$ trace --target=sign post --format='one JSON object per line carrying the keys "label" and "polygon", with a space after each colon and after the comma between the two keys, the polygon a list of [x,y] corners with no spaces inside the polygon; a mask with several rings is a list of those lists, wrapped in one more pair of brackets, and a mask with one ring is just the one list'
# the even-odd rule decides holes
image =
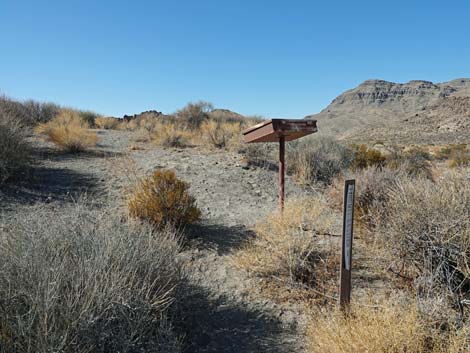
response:
{"label": "sign post", "polygon": [[352,259],[353,232],[354,212],[355,180],[346,180],[345,185],[344,198],[343,221],[342,246],[341,257],[339,305],[343,310],[349,306],[351,295],[351,281]]}
{"label": "sign post", "polygon": [[292,141],[307,135],[317,132],[316,120],[310,120],[304,119],[300,120],[290,119],[270,119],[247,129],[243,133],[245,143],[272,142],[279,142],[279,208],[282,213],[284,205],[285,171],[286,170],[285,157],[285,142]]}

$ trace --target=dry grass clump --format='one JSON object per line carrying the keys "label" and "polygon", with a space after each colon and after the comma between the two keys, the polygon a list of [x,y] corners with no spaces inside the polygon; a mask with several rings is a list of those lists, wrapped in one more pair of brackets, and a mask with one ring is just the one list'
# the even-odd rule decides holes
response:
{"label": "dry grass clump", "polygon": [[463,314],[462,300],[470,298],[470,192],[469,183],[470,171],[463,170],[451,171],[435,182],[426,179],[416,180],[408,179],[398,180],[395,187],[390,190],[388,197],[387,212],[383,215],[378,234],[386,247],[394,254],[392,261],[394,271],[404,278],[408,278],[415,283],[421,295],[425,296],[440,293],[443,288],[452,297],[453,303]]}
{"label": "dry grass clump", "polygon": [[353,159],[353,155],[351,150],[329,137],[315,137],[311,138],[307,138],[291,145],[288,150],[288,170],[293,173],[297,180],[305,184],[309,184],[319,182],[327,184],[331,183],[334,178],[349,167]]}
{"label": "dry grass clump", "polygon": [[384,166],[387,158],[383,153],[378,150],[369,147],[363,144],[358,144],[360,145],[355,145],[351,146],[354,155],[354,159],[351,166],[354,169],[362,169],[370,167],[380,167]]}
{"label": "dry grass clump", "polygon": [[178,147],[180,148],[188,146],[190,142],[194,137],[194,133],[183,128],[178,124],[170,122],[171,123],[162,123],[157,126],[153,135],[152,136],[153,141],[158,145],[165,147]]}
{"label": "dry grass clump", "polygon": [[217,148],[223,148],[231,146],[237,146],[240,142],[241,126],[240,122],[225,122],[213,120],[209,120],[202,123],[201,128],[201,134],[204,140],[208,142],[211,145]]}
{"label": "dry grass clump", "polygon": [[448,161],[448,164],[450,168],[462,167],[466,166],[470,166],[470,150],[466,149],[460,149],[458,150],[454,150],[451,154]]}
{"label": "dry grass clump", "polygon": [[170,170],[157,170],[151,176],[145,177],[138,181],[134,188],[130,190],[127,203],[129,211],[131,216],[149,221],[160,228],[169,225],[176,227],[180,227],[200,220],[201,212],[197,207],[195,198],[189,194],[189,184],[178,179],[174,171]]}
{"label": "dry grass clump", "polygon": [[324,200],[319,197],[307,199],[291,201],[286,204],[283,214],[273,213],[264,220],[256,225],[254,238],[249,240],[245,245],[234,257],[235,264],[255,276],[274,282],[286,289],[299,288],[306,288],[313,289],[317,292],[328,292],[330,284],[336,285],[336,280],[334,273],[337,268],[337,245],[325,240],[322,244],[323,235],[330,232],[334,219]]}
{"label": "dry grass clump", "polygon": [[66,152],[75,153],[87,150],[89,148],[96,146],[98,139],[96,132],[89,131],[89,125],[81,118],[77,112],[69,110],[62,110],[58,116],[47,123],[39,125],[35,130],[39,133],[46,136],[48,140],[49,140]]}
{"label": "dry grass clump", "polygon": [[0,184],[4,182],[8,179],[27,167],[31,161],[31,149],[26,139],[27,137],[27,129],[18,121],[6,114],[0,111]]}
{"label": "dry grass clump", "polygon": [[351,312],[347,315],[338,310],[319,310],[313,313],[307,333],[307,338],[310,352],[317,353],[363,353],[367,352],[382,353],[403,353],[446,352],[440,349],[441,343],[439,337],[434,337],[437,342],[433,342],[432,332],[420,316],[416,306],[388,301],[378,306],[352,306]]}
{"label": "dry grass clump", "polygon": [[110,129],[108,130],[116,129],[120,123],[121,122],[117,119],[112,117],[97,117],[94,121],[95,126],[101,129]]}
{"label": "dry grass clump", "polygon": [[60,214],[50,209],[30,211],[26,217],[20,215],[10,220],[3,219],[0,234],[0,351],[22,353],[55,352],[180,352],[180,340],[172,330],[170,318],[172,309],[176,303],[181,279],[181,270],[176,258],[179,248],[178,237],[170,230],[155,231],[144,225],[131,225],[97,211],[91,211],[88,205],[80,203],[73,207],[60,209]]}

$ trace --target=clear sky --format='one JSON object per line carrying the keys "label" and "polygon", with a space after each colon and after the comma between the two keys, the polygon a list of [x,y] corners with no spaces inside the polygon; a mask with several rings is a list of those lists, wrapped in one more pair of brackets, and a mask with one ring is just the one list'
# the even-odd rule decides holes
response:
{"label": "clear sky", "polygon": [[19,99],[33,98],[117,116],[153,109],[170,113],[189,102],[201,99],[213,102],[216,107],[232,109],[243,114],[298,118],[320,111],[337,95],[367,79],[376,78],[400,82],[418,79],[441,81],[470,76],[470,0],[425,1],[401,0],[349,1],[203,0],[195,1],[43,0],[0,0],[0,92]]}

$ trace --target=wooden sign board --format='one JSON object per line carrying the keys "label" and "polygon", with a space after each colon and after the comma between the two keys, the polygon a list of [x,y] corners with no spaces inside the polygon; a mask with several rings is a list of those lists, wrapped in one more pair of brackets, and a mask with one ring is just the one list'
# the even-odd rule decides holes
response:
{"label": "wooden sign board", "polygon": [[256,125],[247,129],[243,132],[244,141],[247,143],[262,142],[278,142],[283,135],[285,141],[291,141],[310,134],[317,132],[316,120],[296,119],[271,119]]}

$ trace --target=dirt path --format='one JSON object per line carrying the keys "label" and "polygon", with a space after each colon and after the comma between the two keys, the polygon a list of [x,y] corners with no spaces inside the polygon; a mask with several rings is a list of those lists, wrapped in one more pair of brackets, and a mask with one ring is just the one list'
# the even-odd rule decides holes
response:
{"label": "dirt path", "polygon": [[[187,334],[188,352],[302,352],[301,330],[304,319],[300,308],[278,305],[266,299],[254,299],[256,290],[251,279],[233,266],[231,256],[236,248],[251,234],[250,226],[277,207],[277,176],[275,172],[257,168],[249,169],[240,165],[240,154],[224,152],[211,152],[197,148],[190,148],[182,150],[164,149],[144,145],[144,150],[131,151],[132,133],[117,131],[100,131],[100,145],[93,152],[72,156],[63,155],[47,144],[39,143],[38,158],[41,162],[32,175],[33,182],[0,190],[1,201],[14,200],[14,208],[23,207],[39,202],[47,203],[54,207],[71,200],[73,195],[86,192],[109,208],[122,208],[122,189],[128,182],[122,170],[132,160],[137,174],[142,175],[158,168],[173,168],[181,179],[190,182],[190,189],[203,213],[203,221],[191,229],[192,240],[180,257],[187,264],[188,274],[186,306],[186,317],[182,325]],[[287,197],[300,193],[292,183],[287,182]],[[11,202],[2,202],[2,212],[15,211],[8,208]]]}

